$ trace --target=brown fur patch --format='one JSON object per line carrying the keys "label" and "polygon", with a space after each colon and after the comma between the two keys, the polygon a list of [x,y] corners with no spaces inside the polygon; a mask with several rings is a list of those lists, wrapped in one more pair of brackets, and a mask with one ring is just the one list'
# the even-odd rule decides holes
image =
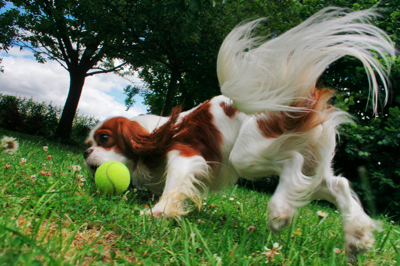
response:
{"label": "brown fur patch", "polygon": [[205,102],[183,118],[180,122],[177,122],[182,108],[179,106],[173,109],[169,120],[150,134],[145,136],[141,140],[136,140],[137,144],[130,147],[133,153],[143,157],[147,161],[159,160],[169,152],[177,148],[184,156],[195,155],[201,155],[207,161],[215,161],[220,162],[222,157],[220,150],[222,139],[222,135],[213,123],[214,118],[210,111],[210,102]]}
{"label": "brown fur patch", "polygon": [[269,112],[259,115],[257,118],[258,127],[265,137],[270,138],[276,138],[285,133],[300,133],[305,132],[325,122],[329,117],[329,115],[333,110],[332,106],[327,103],[333,95],[333,91],[328,89],[319,90],[315,89],[312,95],[307,99],[299,102],[294,106],[306,108],[310,111],[298,112]]}
{"label": "brown fur patch", "polygon": [[[117,153],[127,153],[127,148],[126,150],[127,145],[136,145],[144,136],[149,135],[149,132],[142,127],[138,122],[128,119],[124,117],[117,117],[106,120],[101,127],[96,130],[94,134],[94,138],[97,144],[107,150],[113,149]],[[101,135],[106,135],[110,137],[107,142],[103,143],[101,139]]]}
{"label": "brown fur patch", "polygon": [[92,140],[88,140],[86,143],[86,145],[90,147],[93,146],[93,141]]}
{"label": "brown fur patch", "polygon": [[177,143],[171,147],[171,150],[175,150],[179,151],[180,156],[187,157],[197,156],[201,154],[200,153],[194,149],[187,145],[185,145],[181,143]]}
{"label": "brown fur patch", "polygon": [[201,154],[206,161],[210,162],[212,161],[221,162],[222,158],[221,152],[222,136],[221,132],[216,127],[213,122],[214,118],[210,111],[211,105],[208,100],[183,118],[181,122],[177,124],[173,129],[177,132],[173,138],[173,142],[182,143]]}
{"label": "brown fur patch", "polygon": [[220,106],[224,111],[226,115],[230,118],[233,118],[238,111],[239,113],[239,110],[232,104],[226,104],[225,102],[221,102],[220,105]]}

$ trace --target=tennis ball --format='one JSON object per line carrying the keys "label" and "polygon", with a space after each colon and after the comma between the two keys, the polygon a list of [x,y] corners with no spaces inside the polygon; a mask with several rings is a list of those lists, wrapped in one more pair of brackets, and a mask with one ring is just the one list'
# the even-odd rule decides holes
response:
{"label": "tennis ball", "polygon": [[106,195],[116,195],[121,193],[125,191],[129,187],[130,181],[130,173],[127,167],[123,163],[116,161],[109,161],[102,164],[97,170],[95,174],[95,183],[98,188],[100,192]]}

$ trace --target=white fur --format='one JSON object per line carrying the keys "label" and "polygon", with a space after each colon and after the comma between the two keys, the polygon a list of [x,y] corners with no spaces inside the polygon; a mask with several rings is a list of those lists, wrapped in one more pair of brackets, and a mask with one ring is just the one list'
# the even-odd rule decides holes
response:
{"label": "white fur", "polygon": [[[377,15],[371,10],[346,13],[344,9],[336,8],[328,8],[319,12],[298,26],[280,36],[263,43],[265,38],[254,37],[252,31],[259,26],[260,20],[253,21],[235,28],[227,37],[222,45],[218,57],[218,75],[223,95],[214,98],[209,102],[213,120],[208,122],[217,128],[222,135],[221,152],[221,162],[208,162],[201,156],[197,155],[188,157],[182,156],[178,150],[171,150],[156,169],[149,169],[140,159],[135,165],[122,155],[104,151],[93,142],[93,151],[85,161],[89,167],[113,159],[126,163],[131,170],[132,180],[135,185],[146,187],[155,193],[162,194],[160,200],[151,211],[156,217],[161,215],[178,217],[188,212],[187,198],[200,207],[202,194],[208,191],[216,191],[231,183],[236,182],[239,176],[253,180],[273,174],[280,177],[279,185],[269,203],[269,227],[274,231],[278,231],[289,225],[297,207],[307,205],[312,199],[325,199],[336,205],[341,214],[345,239],[345,245],[349,261],[356,262],[356,255],[369,249],[373,243],[373,232],[378,225],[365,213],[350,188],[346,178],[333,175],[332,160],[335,152],[337,128],[340,124],[351,122],[348,114],[335,109],[323,123],[305,132],[287,132],[275,138],[266,138],[258,126],[257,120],[269,116],[264,111],[286,111],[311,112],[295,105],[299,100],[306,99],[314,89],[318,78],[328,65],[343,56],[348,55],[356,57],[363,63],[369,78],[373,104],[376,111],[378,87],[373,68],[383,83],[385,91],[387,91],[387,74],[395,53],[392,42],[384,32],[368,23],[369,18]],[[167,122],[168,118],[149,115],[132,118],[150,132]],[[229,118],[221,106],[233,103],[241,111]],[[179,114],[178,124],[183,117],[193,112],[196,108]],[[93,134],[101,126],[96,126],[88,139],[94,141]],[[382,57],[385,64],[381,65],[375,55]]]}
{"label": "white fur", "polygon": [[201,194],[208,191],[204,183],[209,177],[209,166],[202,156],[184,157],[180,156],[178,151],[175,150],[168,153],[167,158],[168,163],[167,164],[166,179],[163,193],[158,203],[153,207],[152,211],[153,215],[158,216],[162,215],[179,217],[189,212],[186,205],[186,199],[191,199],[201,209]]}
{"label": "white fur", "polygon": [[[232,99],[236,107],[243,112],[250,114],[265,111],[288,111],[299,110],[299,107],[293,107],[292,104],[300,99],[306,98],[315,87],[317,79],[329,65],[343,56],[348,55],[356,57],[363,63],[370,81],[373,102],[375,109],[379,90],[373,69],[375,69],[382,81],[387,92],[386,73],[390,68],[390,62],[394,55],[394,46],[390,39],[383,31],[367,22],[369,18],[376,16],[374,12],[369,10],[347,13],[342,8],[325,8],[298,26],[277,37],[264,42],[265,38],[254,36],[253,32],[262,20],[257,20],[238,26],[225,39],[220,49],[217,66],[219,79],[222,93]],[[385,59],[386,70],[374,56],[376,54]]]}

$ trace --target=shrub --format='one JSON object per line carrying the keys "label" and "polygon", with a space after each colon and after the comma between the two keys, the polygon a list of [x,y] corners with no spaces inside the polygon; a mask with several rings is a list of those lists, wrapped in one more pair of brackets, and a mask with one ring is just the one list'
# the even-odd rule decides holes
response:
{"label": "shrub", "polygon": [[[50,104],[43,102],[39,103],[29,99],[7,95],[0,94],[0,126],[10,130],[16,131],[32,135],[40,135],[46,137],[54,137],[55,132],[59,121],[60,115],[62,111],[60,107],[54,107]],[[93,117],[76,115],[74,121],[71,135],[72,143],[80,144],[84,141],[92,127],[99,121]]]}
{"label": "shrub", "polygon": [[32,99],[30,99],[24,103],[22,112],[26,114],[26,118],[22,126],[23,128],[21,131],[28,134],[33,135],[52,136],[56,129],[58,122],[59,112],[59,107],[58,109],[54,107],[50,104],[46,104],[45,102],[39,103],[34,102]]}
{"label": "shrub", "polygon": [[21,126],[26,118],[24,112],[22,112],[25,99],[23,99],[8,95],[4,95],[0,93],[0,126],[1,126],[9,130],[17,131],[21,131]]}
{"label": "shrub", "polygon": [[91,116],[79,115],[75,115],[75,117],[71,134],[71,138],[81,143],[85,141],[90,131],[98,122],[98,120]]}
{"label": "shrub", "polygon": [[400,219],[400,162],[399,158],[400,130],[400,110],[398,106],[388,108],[388,114],[381,118],[375,118],[370,120],[367,125],[363,123],[347,125],[342,128],[343,132],[339,146],[339,151],[336,156],[338,170],[346,175],[352,182],[356,192],[364,202],[365,207],[372,213],[385,213],[396,219]]}

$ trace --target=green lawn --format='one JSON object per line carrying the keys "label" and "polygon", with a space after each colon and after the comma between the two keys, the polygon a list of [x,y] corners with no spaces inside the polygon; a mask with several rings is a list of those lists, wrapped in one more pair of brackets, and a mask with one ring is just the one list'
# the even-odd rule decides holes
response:
{"label": "green lawn", "polygon": [[[5,135],[17,138],[20,148],[13,154],[0,153],[0,265],[171,265],[263,265],[268,259],[268,265],[347,265],[339,216],[335,209],[326,204],[318,203],[299,209],[292,226],[278,235],[272,235],[267,226],[267,206],[270,195],[238,187],[230,187],[218,194],[207,195],[202,210],[195,209],[181,220],[151,218],[143,213],[154,204],[151,192],[130,190],[123,195],[112,197],[105,197],[98,194],[91,175],[85,168],[81,149],[60,145],[38,137],[29,136],[0,129],[0,139]],[[376,234],[376,240],[373,250],[359,258],[359,265],[395,265],[400,263],[400,226],[384,221],[383,231]],[[281,248],[274,257],[265,248],[273,249],[274,243]],[[327,212],[327,216],[323,218],[316,213],[320,211]],[[78,172],[76,165],[82,168]]]}

